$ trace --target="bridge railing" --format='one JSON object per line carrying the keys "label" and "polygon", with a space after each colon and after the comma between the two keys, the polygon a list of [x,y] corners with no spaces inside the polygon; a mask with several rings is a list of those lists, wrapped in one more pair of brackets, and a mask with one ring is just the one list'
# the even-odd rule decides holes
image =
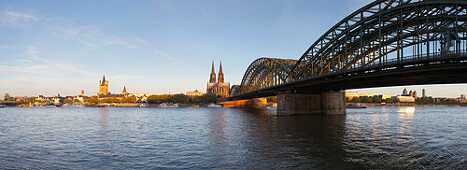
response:
{"label": "bridge railing", "polygon": [[328,73],[317,75],[313,75],[309,78],[308,79],[324,77],[331,75],[340,74],[348,72],[352,72],[362,70],[370,70],[374,68],[388,67],[391,66],[402,65],[412,63],[419,63],[424,61],[444,59],[449,59],[467,57],[467,51],[463,50],[459,51],[461,52],[456,53],[451,51],[449,52],[445,52],[427,53],[419,55],[409,56],[405,56],[398,59],[399,58],[394,58],[386,60],[386,61],[381,63],[377,62],[366,64],[362,66],[348,69],[344,69],[332,71]]}

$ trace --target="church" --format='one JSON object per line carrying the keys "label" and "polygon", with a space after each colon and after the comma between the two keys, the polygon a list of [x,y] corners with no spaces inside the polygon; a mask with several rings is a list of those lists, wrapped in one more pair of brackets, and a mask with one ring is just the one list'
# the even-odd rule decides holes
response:
{"label": "church", "polygon": [[224,97],[228,97],[229,95],[230,87],[230,83],[224,83],[224,75],[222,69],[222,63],[220,63],[219,73],[217,78],[216,80],[216,75],[214,67],[214,60],[212,63],[212,68],[209,81],[207,84],[207,94],[214,94],[218,96]]}
{"label": "church", "polygon": [[128,95],[125,85],[122,92],[122,94],[111,94],[109,91],[109,82],[105,80],[105,75],[103,75],[103,77],[102,81],[99,81],[99,93],[97,95],[98,98],[116,97],[124,97]]}

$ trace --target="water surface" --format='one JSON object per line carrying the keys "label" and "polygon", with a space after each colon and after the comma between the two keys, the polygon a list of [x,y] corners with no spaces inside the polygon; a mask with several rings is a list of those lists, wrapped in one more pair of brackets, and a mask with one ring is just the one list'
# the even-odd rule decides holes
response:
{"label": "water surface", "polygon": [[467,107],[370,107],[366,109],[348,109],[346,115],[336,116],[274,116],[274,109],[262,110],[251,110],[227,108],[4,108],[0,109],[0,169],[27,169],[32,168],[59,169],[87,169],[91,168],[108,169],[118,169],[141,168],[145,169],[164,168],[302,168],[331,169],[387,168],[394,169],[462,169],[467,167]]}

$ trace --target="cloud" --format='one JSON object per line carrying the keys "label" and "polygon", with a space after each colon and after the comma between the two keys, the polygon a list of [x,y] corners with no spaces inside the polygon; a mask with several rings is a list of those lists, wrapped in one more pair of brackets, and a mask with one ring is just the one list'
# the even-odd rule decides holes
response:
{"label": "cloud", "polygon": [[36,21],[40,20],[40,18],[36,16],[29,14],[12,11],[10,10],[3,11],[5,12],[0,13],[0,22],[3,25],[11,27],[16,27],[23,26],[26,24]]}
{"label": "cloud", "polygon": [[29,46],[26,51],[27,54],[33,59],[34,59],[38,60],[39,58],[37,55],[37,50],[35,46]]}
{"label": "cloud", "polygon": [[13,11],[8,10],[7,9],[6,14],[10,19],[15,21],[20,20],[28,21],[32,20],[37,21],[35,20],[39,20],[39,18],[33,15],[22,13],[15,12]]}
{"label": "cloud", "polygon": [[104,46],[119,46],[127,48],[134,48],[142,46],[147,46],[150,44],[145,41],[139,38],[130,37],[130,38],[123,37],[109,34],[106,33],[97,27],[88,25],[87,26],[83,26],[68,22],[64,22],[61,24],[57,24],[53,25],[50,29],[52,34],[57,37],[68,40],[76,41],[90,47],[94,48],[98,48]]}
{"label": "cloud", "polygon": [[76,66],[72,64],[65,63],[61,63],[56,61],[46,59],[42,57],[39,57],[37,47],[33,46],[28,46],[25,52],[30,59],[23,59],[19,60],[20,64],[16,65],[0,66],[0,74],[10,75],[13,74],[23,74],[27,73],[29,75],[36,75],[55,76],[71,74],[77,74],[83,76],[93,76],[97,74],[91,72],[80,69]]}
{"label": "cloud", "polygon": [[2,11],[0,9],[0,26],[6,27],[23,28],[33,28],[37,31],[43,31],[57,37],[67,40],[75,41],[91,48],[98,48],[104,46],[119,46],[127,48],[135,48],[143,46],[151,46],[148,42],[140,38],[131,36],[127,37],[110,34],[94,25],[82,25],[77,23],[70,19],[66,18],[35,15],[27,13],[15,11],[9,9]]}
{"label": "cloud", "polygon": [[183,63],[183,60],[181,60],[177,57],[170,54],[157,48],[154,48],[154,51],[156,55],[164,58],[169,61],[173,62],[174,63]]}

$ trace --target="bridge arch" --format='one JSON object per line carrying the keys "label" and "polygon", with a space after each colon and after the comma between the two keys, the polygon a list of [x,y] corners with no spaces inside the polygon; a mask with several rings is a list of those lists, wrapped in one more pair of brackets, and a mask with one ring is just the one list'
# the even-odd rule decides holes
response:
{"label": "bridge arch", "polygon": [[250,91],[268,87],[275,86],[289,82],[295,80],[295,75],[290,71],[292,67],[296,62],[296,60],[281,59],[273,58],[259,58],[250,64],[245,73],[239,90],[236,90],[235,93],[244,93]]}
{"label": "bridge arch", "polygon": [[397,59],[399,61],[405,58],[430,56],[437,55],[441,53],[448,53],[452,50],[458,52],[462,49],[466,49],[465,45],[467,28],[466,26],[467,16],[467,1],[461,0],[378,0],[356,11],[335,25],[317,40],[302,56],[294,66],[291,71],[297,73],[297,79],[307,79],[317,75],[325,74],[345,69],[352,69],[375,63],[379,63],[383,64],[389,60]]}
{"label": "bridge arch", "polygon": [[[381,70],[392,69],[392,63],[413,63],[422,59],[442,58],[448,56],[465,56],[467,52],[467,1],[463,0],[377,0],[354,12],[335,25],[313,43],[299,59],[291,64],[293,60],[289,60],[285,63],[279,59],[261,58],[253,62],[246,71],[237,94],[245,94],[279,86],[284,86],[299,82],[314,80],[318,77],[323,77],[353,70],[364,70],[370,67],[376,67]],[[279,83],[272,82],[267,76],[275,76]]]}

